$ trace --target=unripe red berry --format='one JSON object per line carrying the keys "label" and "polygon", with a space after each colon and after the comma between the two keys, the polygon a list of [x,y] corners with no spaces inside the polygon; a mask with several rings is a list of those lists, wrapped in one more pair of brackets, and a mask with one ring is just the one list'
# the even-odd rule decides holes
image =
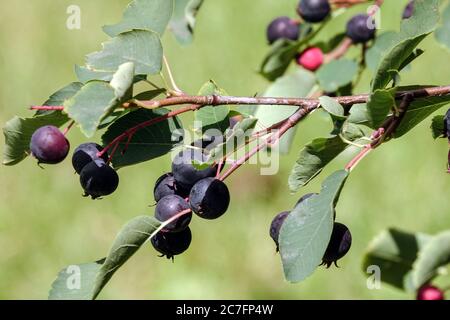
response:
{"label": "unripe red berry", "polygon": [[324,59],[324,55],[321,49],[317,47],[312,47],[305,50],[297,56],[297,63],[306,69],[312,71],[316,71],[323,63]]}
{"label": "unripe red berry", "polygon": [[419,300],[444,300],[444,292],[438,288],[434,286],[430,285],[424,285],[418,290],[416,299]]}

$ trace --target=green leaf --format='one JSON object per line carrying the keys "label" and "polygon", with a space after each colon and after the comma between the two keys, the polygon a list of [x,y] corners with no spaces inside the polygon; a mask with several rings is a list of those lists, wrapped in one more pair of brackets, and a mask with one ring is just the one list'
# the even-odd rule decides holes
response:
{"label": "green leaf", "polygon": [[420,42],[429,34],[434,31],[439,20],[439,0],[415,0],[415,13],[411,18],[402,20],[400,32],[395,36],[389,36],[390,42],[384,45],[384,53],[377,67],[372,84],[372,91],[385,88],[392,79],[394,74],[398,73],[399,69],[408,58]]}
{"label": "green leaf", "polygon": [[[63,106],[66,100],[70,99],[74,95],[82,88],[83,84],[79,82],[73,82],[59,90],[50,96],[49,99],[44,102],[43,105],[48,106]],[[59,113],[63,118],[67,116],[58,111],[48,111],[38,110],[35,115],[41,115],[53,113]],[[67,122],[69,120],[67,117]]]}
{"label": "green leaf", "polygon": [[410,105],[406,113],[399,126],[394,133],[394,137],[398,138],[402,136],[408,132],[425,119],[433,113],[443,107],[447,106],[450,102],[450,96],[445,96],[427,97],[414,100]]}
{"label": "green leaf", "polygon": [[448,4],[442,15],[442,26],[436,30],[435,35],[437,41],[446,48],[450,50],[450,4]]}
{"label": "green leaf", "polygon": [[161,71],[162,63],[162,58],[163,52],[161,42],[157,33],[151,31],[141,30],[135,30],[122,33],[116,37],[104,43],[102,51],[89,54],[86,58],[86,67],[92,71],[111,72],[115,72],[119,66],[126,62],[133,62],[135,65],[135,70],[136,74],[155,74]]}
{"label": "green leaf", "polygon": [[444,123],[445,115],[438,115],[434,117],[433,116],[431,127],[432,131],[432,135],[434,139],[446,137],[445,127]]}
{"label": "green leaf", "polygon": [[164,89],[154,89],[156,90],[145,91],[140,93],[133,97],[134,99],[142,101],[149,100],[151,100],[166,92],[166,90]]}
{"label": "green leaf", "polygon": [[72,299],[76,300],[83,299],[95,299],[117,270],[149,239],[151,235],[163,226],[156,218],[147,216],[138,216],[127,223],[122,229],[116,237],[110,250],[107,257],[96,262],[70,266],[62,270],[58,275],[57,279],[53,282],[51,292],[50,290],[49,299]]}
{"label": "green leaf", "polygon": [[[172,150],[172,147],[181,141],[172,141],[172,133],[176,130],[181,129],[181,122],[175,117],[144,127],[136,132],[127,145],[127,139],[122,140],[112,160],[112,164],[116,168],[132,165],[153,159],[166,154]],[[103,144],[106,145],[113,141],[116,137],[120,135],[129,129],[145,122],[150,122],[157,118],[164,116],[169,111],[165,109],[147,110],[149,109],[138,109],[127,114],[116,121],[109,127],[102,137]],[[121,153],[126,150],[124,154]]]}
{"label": "green leaf", "polygon": [[134,72],[135,70],[133,62],[127,62],[121,65],[120,65],[117,71],[113,76],[112,80],[110,82],[111,87],[114,89],[115,95],[118,100],[122,100],[130,90],[133,84]]}
{"label": "green leaf", "polygon": [[[309,96],[315,89],[315,79],[314,74],[299,68],[294,72],[279,78],[267,89],[263,96],[268,97],[296,97],[300,98]],[[254,115],[258,120],[258,126],[265,128],[269,127],[289,117],[296,111],[296,107],[292,106],[266,106],[262,105],[257,107],[256,111]],[[280,141],[280,152],[284,153],[288,152],[296,132],[296,126],[287,132]]]}
{"label": "green leaf", "polygon": [[358,125],[354,123],[347,121],[346,120],[342,126],[341,133],[341,135],[347,140],[353,142],[358,140],[366,136],[367,135],[363,129]]}
{"label": "green leaf", "polygon": [[92,296],[94,300],[103,288],[119,268],[143,245],[158,228],[161,224],[156,218],[147,216],[138,216],[126,224],[118,234],[110,250],[95,279],[95,284]]}
{"label": "green leaf", "polygon": [[389,31],[379,34],[378,34],[373,44],[366,52],[365,58],[367,67],[372,71],[376,71],[378,65],[386,52],[392,45],[397,38],[397,33],[394,31]]}
{"label": "green leaf", "polygon": [[357,124],[368,124],[369,118],[367,106],[368,105],[364,103],[362,104],[356,104],[352,106],[350,110],[350,114],[348,117],[347,121]]}
{"label": "green leaf", "polygon": [[265,58],[261,66],[260,70],[260,74],[270,81],[273,81],[284,74],[293,60],[300,50],[301,46],[303,45],[303,41],[294,42],[289,40],[281,39],[276,42],[272,45],[271,50]]}
{"label": "green leaf", "polygon": [[[53,125],[59,127],[70,120],[67,115],[59,111],[37,111],[33,118],[25,118],[15,117],[7,122],[3,130],[5,138],[5,146],[3,156],[3,164],[8,165],[15,165],[27,157],[29,153],[29,146],[32,134],[40,127],[46,125]],[[51,106],[60,106],[64,104],[67,99],[69,99],[79,91],[83,84],[75,82],[68,85],[51,95],[47,101],[42,105]]]}
{"label": "green leaf", "polygon": [[301,150],[298,158],[291,171],[288,181],[289,187],[291,192],[297,192],[302,187],[306,185],[323,170],[323,168],[335,158],[343,151],[344,151],[347,145],[343,142],[339,136],[332,136],[325,138],[317,138],[308,144]]}
{"label": "green leaf", "polygon": [[414,287],[416,290],[434,278],[438,273],[438,269],[450,263],[450,231],[445,231],[433,237],[423,246],[419,252],[418,257],[413,266],[412,276],[412,280]]}
{"label": "green leaf", "polygon": [[331,237],[333,226],[334,209],[338,200],[341,191],[348,176],[348,171],[342,170],[334,173],[323,182],[322,189],[319,195],[311,197],[297,205],[282,225],[279,236],[280,252],[283,264],[284,272],[286,279],[291,282],[299,282],[311,275],[321,262]]}
{"label": "green leaf", "polygon": [[[202,133],[210,129],[218,130],[223,133],[229,126],[229,120],[228,116],[230,109],[226,104],[222,106],[206,106],[194,112],[195,119],[196,123],[196,129],[200,129]],[[204,84],[200,90],[199,95],[205,96],[210,95],[226,95],[226,92],[222,89],[220,89],[214,81],[211,80]]]}
{"label": "green leaf", "polygon": [[343,106],[334,99],[327,96],[323,96],[319,98],[319,99],[321,107],[333,117],[331,118],[343,120],[347,118],[344,114],[344,110]]}
{"label": "green leaf", "polygon": [[119,105],[119,101],[117,100],[114,88],[108,83],[100,81],[92,81],[83,86],[80,91],[65,103],[65,110],[71,119],[75,120],[79,125],[82,132],[88,137],[92,137],[97,129],[102,120],[106,117]]}
{"label": "green leaf", "polygon": [[376,266],[380,268],[382,281],[398,288],[407,290],[411,290],[411,286],[410,277],[413,264],[417,257],[420,250],[429,242],[432,237],[421,233],[410,233],[395,229],[389,229],[382,232],[373,239],[366,250],[362,266],[362,270],[365,274],[370,266]]}
{"label": "green leaf", "polygon": [[358,65],[355,61],[344,58],[339,59],[331,61],[330,63],[324,65],[317,71],[316,75],[320,85],[323,90],[329,92],[336,92],[339,88],[351,83],[353,79],[356,75],[358,70]]}
{"label": "green leaf", "polygon": [[379,127],[384,121],[392,109],[396,108],[395,93],[396,95],[396,87],[391,89],[379,90],[375,90],[371,95],[368,103],[367,104],[368,115],[368,119],[372,127]]}
{"label": "green leaf", "polygon": [[157,33],[161,36],[164,32],[172,15],[174,5],[172,0],[133,0],[127,7],[123,15],[122,21],[120,23],[103,27],[104,32],[110,36],[114,37],[121,33],[135,29],[139,29],[153,31]]}
{"label": "green leaf", "polygon": [[191,43],[193,39],[193,34],[196,21],[196,17],[204,0],[175,0],[175,6],[173,16],[170,22],[169,27],[177,39],[180,43],[185,45]]}
{"label": "green leaf", "polygon": [[90,263],[69,266],[60,271],[56,280],[52,283],[52,287],[49,293],[49,300],[91,300],[96,276],[102,266],[103,260]]}

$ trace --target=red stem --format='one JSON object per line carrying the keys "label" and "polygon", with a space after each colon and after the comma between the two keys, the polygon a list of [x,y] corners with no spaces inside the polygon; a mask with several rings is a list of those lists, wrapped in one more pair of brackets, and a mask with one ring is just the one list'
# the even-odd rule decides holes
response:
{"label": "red stem", "polygon": [[67,134],[73,126],[75,123],[75,121],[71,121],[67,128],[64,130],[63,135],[66,136]]}
{"label": "red stem", "polygon": [[62,106],[32,106],[31,105],[30,110],[34,110],[51,111],[60,111],[64,110],[64,107]]}

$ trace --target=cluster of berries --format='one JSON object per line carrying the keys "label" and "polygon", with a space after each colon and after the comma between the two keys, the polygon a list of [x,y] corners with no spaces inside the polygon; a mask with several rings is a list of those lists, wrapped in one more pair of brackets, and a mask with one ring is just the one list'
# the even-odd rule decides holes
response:
{"label": "cluster of berries", "polygon": [[[163,230],[155,235],[151,241],[156,250],[168,258],[172,258],[188,249],[192,238],[189,226],[192,216],[192,212],[204,219],[216,219],[223,215],[228,208],[230,201],[229,191],[225,183],[216,178],[221,169],[216,164],[198,170],[193,163],[198,162],[204,162],[206,158],[205,149],[192,147],[184,150],[177,154],[172,163],[172,172],[162,175],[156,182],[154,189],[154,197],[156,202],[155,217],[162,222],[173,219]],[[201,142],[205,148],[209,143]]]}
{"label": "cluster of berries", "polygon": [[[98,157],[103,148],[95,143],[85,143],[76,148],[73,154],[72,163],[76,173],[80,175],[80,182],[86,196],[90,196],[94,199],[113,193],[117,188],[119,182],[119,178],[115,170],[109,166],[107,152]],[[56,164],[62,162],[66,157],[70,148],[70,144],[63,133],[56,126],[43,126],[36,130],[31,137],[30,146],[31,153],[38,161],[38,163],[51,164]]]}
{"label": "cluster of berries", "polygon": [[[280,39],[285,39],[295,41],[299,39],[302,28],[302,22],[283,16],[275,19],[270,23],[267,29],[267,40],[271,44]],[[375,24],[372,18],[364,14],[359,14],[352,17],[348,22],[346,28],[346,36],[351,39],[354,44],[366,43],[375,37]],[[331,7],[328,0],[301,0],[297,7],[297,12],[305,23],[318,23],[323,22],[326,18],[330,16],[331,11]],[[309,47],[297,55],[296,60],[297,64],[310,71],[315,71],[321,67],[325,60],[325,56],[323,50],[318,47]]]}
{"label": "cluster of berries", "polygon": [[[350,232],[348,228],[343,223],[334,222],[331,238],[328,245],[326,250],[322,259],[322,265],[324,265],[328,268],[334,263],[337,267],[337,261],[344,257],[350,249],[352,241],[352,237]],[[280,230],[282,225],[291,212],[289,211],[285,211],[278,214],[273,220],[270,227],[270,236],[274,241],[276,245],[278,252],[279,248],[279,242],[278,242]],[[314,193],[310,193],[301,197],[298,201],[296,205],[297,206],[304,201],[309,198],[318,194]]]}

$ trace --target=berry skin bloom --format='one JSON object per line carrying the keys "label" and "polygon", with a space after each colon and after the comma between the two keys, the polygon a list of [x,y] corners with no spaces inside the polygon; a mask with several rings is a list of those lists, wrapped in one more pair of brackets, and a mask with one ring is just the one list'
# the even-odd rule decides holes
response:
{"label": "berry skin bloom", "polygon": [[316,23],[321,22],[329,15],[331,11],[331,7],[328,0],[301,0],[298,5],[297,10],[298,14],[306,21],[312,23]]}
{"label": "berry skin bloom", "polygon": [[311,71],[315,71],[320,68],[323,63],[324,59],[324,57],[323,53],[321,49],[316,47],[312,47],[305,50],[300,54],[299,55],[297,59],[297,63],[306,69]]}
{"label": "berry skin bloom", "polygon": [[356,44],[363,43],[367,42],[375,37],[376,30],[373,19],[367,15],[363,14],[359,14],[354,16],[348,21],[346,31],[347,36]]}
{"label": "berry skin bloom", "polygon": [[56,164],[62,162],[66,157],[69,151],[70,147],[69,141],[65,138],[64,134],[56,127],[51,125],[41,127],[34,132],[31,138],[30,145],[30,150],[33,156],[38,159],[38,163],[52,164]]}

